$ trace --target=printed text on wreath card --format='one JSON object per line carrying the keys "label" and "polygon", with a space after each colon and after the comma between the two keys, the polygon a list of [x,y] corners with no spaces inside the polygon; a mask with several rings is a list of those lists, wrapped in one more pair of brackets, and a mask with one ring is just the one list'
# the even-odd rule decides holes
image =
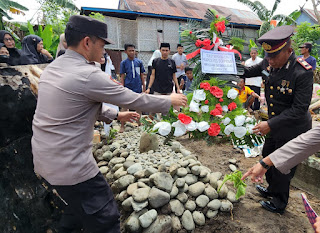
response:
{"label": "printed text on wreath card", "polygon": [[234,53],[230,52],[228,52],[214,51],[201,49],[201,63],[202,73],[223,74],[237,74],[237,70],[235,60]]}

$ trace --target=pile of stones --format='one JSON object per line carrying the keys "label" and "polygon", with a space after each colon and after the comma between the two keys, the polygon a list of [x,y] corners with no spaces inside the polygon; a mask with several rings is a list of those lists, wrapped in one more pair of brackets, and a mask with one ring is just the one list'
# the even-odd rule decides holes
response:
{"label": "pile of stones", "polygon": [[111,145],[106,145],[102,142],[95,145],[93,152],[101,172],[110,184],[116,199],[119,203],[122,212],[124,211],[128,217],[124,220],[124,227],[126,232],[142,232],[146,233],[165,232],[177,232],[181,230],[193,231],[197,226],[203,226],[207,219],[213,218],[220,212],[230,212],[233,207],[232,203],[236,202],[235,193],[224,184],[218,194],[217,190],[221,185],[223,178],[221,172],[213,172],[198,161],[197,157],[183,147],[180,143],[175,141],[170,145],[163,145],[164,137],[157,135],[160,145],[157,149],[142,153],[139,151],[142,129],[137,127],[128,129],[128,126],[123,134],[117,134]]}

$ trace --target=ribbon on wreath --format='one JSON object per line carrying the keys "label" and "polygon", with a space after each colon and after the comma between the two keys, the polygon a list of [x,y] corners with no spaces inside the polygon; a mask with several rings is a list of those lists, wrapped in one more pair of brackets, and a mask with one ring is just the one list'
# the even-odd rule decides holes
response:
{"label": "ribbon on wreath", "polygon": [[211,50],[214,46],[215,45],[214,42],[211,46],[211,40],[209,39],[205,39],[202,41],[198,39],[195,44],[199,49],[198,49],[195,51],[191,53],[186,55],[187,60],[188,60],[198,55],[199,53],[200,55],[200,48],[202,49],[209,50]]}
{"label": "ribbon on wreath", "polygon": [[231,52],[235,53],[239,55],[240,59],[242,59],[242,56],[240,52],[235,49],[233,49],[233,46],[229,45],[225,45],[227,46],[220,46],[218,47],[220,51]]}

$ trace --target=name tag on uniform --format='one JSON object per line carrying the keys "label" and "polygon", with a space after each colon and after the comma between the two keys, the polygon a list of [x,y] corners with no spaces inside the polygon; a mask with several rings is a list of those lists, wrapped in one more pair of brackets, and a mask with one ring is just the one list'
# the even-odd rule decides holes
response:
{"label": "name tag on uniform", "polygon": [[136,72],[139,74],[140,74],[140,67],[135,67]]}
{"label": "name tag on uniform", "polygon": [[262,73],[264,75],[268,77],[269,77],[270,74],[265,70],[263,70]]}

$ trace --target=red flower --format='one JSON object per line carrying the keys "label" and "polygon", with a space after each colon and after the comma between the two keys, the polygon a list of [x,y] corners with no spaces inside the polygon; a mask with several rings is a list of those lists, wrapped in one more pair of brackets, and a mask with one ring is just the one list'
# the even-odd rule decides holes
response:
{"label": "red flower", "polygon": [[200,84],[200,88],[201,88],[205,90],[209,90],[210,88],[210,84],[207,82],[202,83]]}
{"label": "red flower", "polygon": [[224,33],[226,28],[225,25],[225,21],[223,20],[224,21],[217,22],[215,25],[217,31],[223,33]]}
{"label": "red flower", "polygon": [[223,99],[221,98],[220,97],[219,102],[223,102]]}
{"label": "red flower", "polygon": [[212,123],[210,126],[210,128],[208,130],[208,134],[211,136],[217,136],[219,134],[220,130],[220,126],[216,123]]}
{"label": "red flower", "polygon": [[222,107],[219,102],[217,105],[216,103],[216,110],[217,108],[220,112],[221,110],[221,114],[223,110],[222,111]]}
{"label": "red flower", "polygon": [[210,102],[207,100],[206,99],[204,103],[207,104]]}
{"label": "red flower", "polygon": [[212,110],[210,111],[210,115],[217,116],[217,115],[221,115],[221,112],[217,109]]}
{"label": "red flower", "polygon": [[221,98],[223,95],[223,90],[216,86],[212,86],[210,89],[210,93],[217,98]]}
{"label": "red flower", "polygon": [[192,119],[191,117],[186,115],[182,113],[179,113],[178,118],[183,124],[187,124],[191,123]]}
{"label": "red flower", "polygon": [[228,109],[231,111],[237,108],[237,106],[235,102],[231,102],[228,106]]}
{"label": "red flower", "polygon": [[217,16],[216,14],[216,18],[219,18],[218,14]]}
{"label": "red flower", "polygon": [[214,116],[221,115],[223,111],[222,108],[222,107],[219,103],[217,104],[216,105],[216,106],[214,110],[210,111],[210,114]]}
{"label": "red flower", "polygon": [[192,34],[192,31],[189,31],[189,34]]}

